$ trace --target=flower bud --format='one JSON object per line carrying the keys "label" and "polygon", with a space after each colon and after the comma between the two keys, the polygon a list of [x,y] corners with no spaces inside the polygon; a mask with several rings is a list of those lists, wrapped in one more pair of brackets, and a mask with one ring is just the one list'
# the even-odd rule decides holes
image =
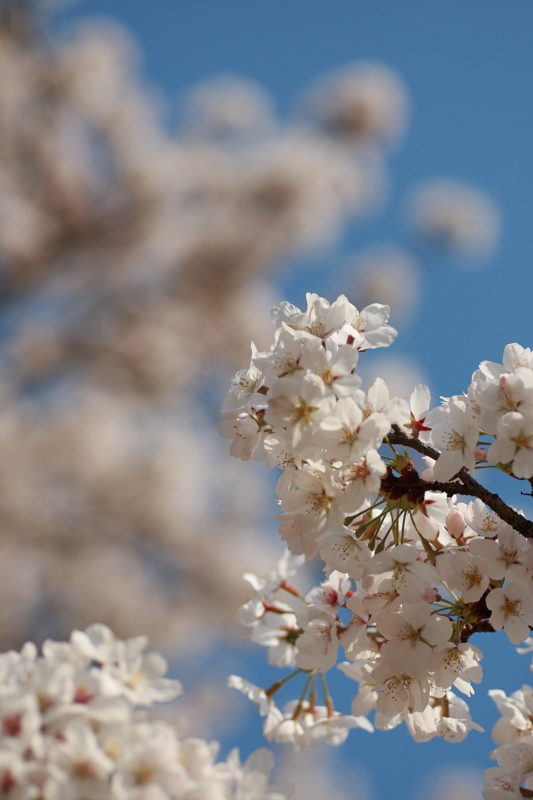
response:
{"label": "flower bud", "polygon": [[466,524],[460,511],[455,508],[450,511],[446,517],[446,528],[451,536],[457,539],[462,537],[466,527]]}

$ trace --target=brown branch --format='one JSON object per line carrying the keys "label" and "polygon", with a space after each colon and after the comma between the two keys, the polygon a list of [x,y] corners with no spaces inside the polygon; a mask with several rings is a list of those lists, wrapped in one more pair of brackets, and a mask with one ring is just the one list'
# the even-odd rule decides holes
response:
{"label": "brown branch", "polygon": [[[533,538],[533,522],[527,519],[505,503],[498,495],[488,490],[474,479],[463,467],[457,474],[455,479],[444,484],[440,484],[436,482],[428,483],[428,490],[443,491],[448,495],[454,493],[476,497],[480,499],[504,521],[510,525],[521,534],[527,538]],[[393,444],[403,445],[431,458],[436,460],[440,454],[437,450],[402,431],[398,425],[392,425],[392,432],[388,434],[387,441]]]}

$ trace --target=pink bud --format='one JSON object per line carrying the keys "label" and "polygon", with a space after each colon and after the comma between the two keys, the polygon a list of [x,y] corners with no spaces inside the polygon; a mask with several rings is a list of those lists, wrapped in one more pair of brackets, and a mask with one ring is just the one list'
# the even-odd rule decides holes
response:
{"label": "pink bud", "polygon": [[477,463],[482,462],[487,460],[487,451],[483,448],[475,448],[474,451],[475,460]]}
{"label": "pink bud", "polygon": [[425,602],[432,603],[436,601],[439,596],[437,590],[431,587],[428,587],[424,590],[423,599]]}
{"label": "pink bud", "polygon": [[457,508],[451,510],[446,517],[446,527],[451,536],[457,539],[461,537],[465,531],[466,525],[461,513]]}
{"label": "pink bud", "polygon": [[509,376],[508,374],[504,374],[500,376],[499,385],[501,389],[504,389],[508,378]]}

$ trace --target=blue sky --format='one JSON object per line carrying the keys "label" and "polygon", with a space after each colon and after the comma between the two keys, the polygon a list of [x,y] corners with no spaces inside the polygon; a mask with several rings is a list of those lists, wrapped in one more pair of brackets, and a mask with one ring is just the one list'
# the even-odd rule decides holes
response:
{"label": "blue sky", "polygon": [[[357,59],[381,60],[396,69],[405,81],[411,98],[411,121],[405,140],[389,159],[393,192],[385,212],[375,221],[348,229],[337,251],[280,282],[287,298],[301,306],[305,291],[321,290],[332,299],[342,289],[342,275],[334,268],[349,252],[380,242],[405,244],[408,239],[398,202],[413,183],[436,176],[448,176],[474,183],[491,193],[502,211],[504,227],[500,248],[484,272],[469,272],[453,261],[425,266],[423,303],[415,321],[393,346],[396,353],[415,355],[436,394],[458,393],[469,384],[471,373],[482,359],[500,361],[504,344],[514,341],[533,346],[533,239],[531,235],[533,200],[533,50],[531,43],[533,4],[524,0],[400,0],[123,0],[81,0],[63,11],[59,23],[67,27],[74,18],[104,16],[116,18],[134,34],[144,54],[143,74],[172,101],[194,83],[219,72],[231,72],[258,80],[270,91],[281,115],[288,114],[301,92],[319,75]],[[354,733],[337,757],[365,765],[374,779],[376,798],[387,797],[393,780],[395,800],[413,800],[434,764],[471,764],[481,770],[489,765],[490,736],[471,733],[464,745],[454,746],[438,741],[416,746],[403,729],[386,734]],[[489,730],[496,718],[491,703],[484,699],[486,689],[497,686],[511,691],[529,680],[528,656],[515,657],[512,647],[499,635],[486,635],[480,644],[486,654],[486,680],[472,704],[475,719]],[[260,744],[259,719],[252,717],[244,749]],[[249,677],[259,679],[265,668],[251,661]]]}

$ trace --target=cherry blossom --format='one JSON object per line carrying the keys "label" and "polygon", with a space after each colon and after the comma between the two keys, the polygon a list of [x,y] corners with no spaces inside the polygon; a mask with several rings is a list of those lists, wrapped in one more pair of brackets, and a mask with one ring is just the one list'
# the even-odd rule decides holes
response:
{"label": "cherry blossom", "polygon": [[292,447],[304,447],[311,442],[311,438],[314,431],[333,408],[334,399],[327,395],[327,391],[323,381],[316,375],[311,373],[306,375],[299,381],[289,377],[277,379],[273,384],[268,401],[268,407],[265,413],[265,421],[275,426],[286,427],[288,444]]}
{"label": "cherry blossom", "polygon": [[526,416],[517,412],[509,412],[502,417],[498,425],[498,436],[495,442],[488,449],[487,458],[495,462],[507,463],[512,461],[512,470],[514,475],[519,478],[529,478],[533,476],[533,415]]}
{"label": "cherry blossom", "polygon": [[339,570],[346,573],[352,578],[356,579],[361,578],[365,570],[365,565],[370,559],[371,553],[366,543],[358,539],[353,531],[345,527],[342,533],[332,535],[327,538],[320,551],[321,556],[326,563]]}
{"label": "cherry blossom", "polygon": [[476,446],[479,430],[477,422],[470,416],[466,404],[461,400],[455,400],[449,402],[448,421],[435,425],[431,434],[431,442],[436,446],[443,449],[433,468],[433,473],[435,480],[446,481],[453,477],[464,465],[469,471],[475,468],[475,459],[474,450]]}
{"label": "cherry blossom", "polygon": [[459,591],[464,601],[468,603],[479,601],[489,587],[489,577],[485,571],[486,562],[482,559],[471,555],[466,552],[457,551],[445,553],[437,558],[437,570],[450,588]]}
{"label": "cherry blossom", "polygon": [[302,636],[298,639],[296,661],[297,665],[303,669],[314,669],[324,673],[333,667],[336,662],[339,639],[337,623],[329,614],[318,610],[310,611],[311,616],[302,625],[304,632]]}
{"label": "cherry blossom", "polygon": [[219,431],[222,436],[229,439],[233,439],[230,449],[230,454],[245,461],[253,457],[255,449],[259,443],[261,435],[261,429],[258,418],[255,414],[242,411],[233,411],[227,413],[224,418],[219,424]]}
{"label": "cherry blossom", "polygon": [[430,409],[431,395],[428,387],[422,384],[418,384],[410,395],[409,408],[406,403],[403,407],[404,415],[404,419],[402,423],[405,428],[410,430],[411,434],[416,438],[421,438],[427,440],[420,434],[427,434],[433,429],[425,424]]}
{"label": "cherry blossom", "polygon": [[469,643],[456,643],[447,641],[437,645],[433,650],[431,657],[431,669],[433,673],[433,680],[437,686],[443,689],[448,689],[453,685],[465,694],[470,695],[474,692],[470,682],[480,683],[482,679],[482,668],[479,662],[482,657],[481,651]]}
{"label": "cherry blossom", "polygon": [[417,548],[410,545],[398,545],[382,552],[373,557],[369,566],[369,573],[391,578],[391,587],[396,590],[404,602],[415,603],[421,600],[425,591],[431,583],[439,579],[433,567],[420,559],[420,552]]}
{"label": "cherry blossom", "polygon": [[[34,646],[26,645],[22,652],[1,654],[0,701],[0,780],[3,793],[13,798],[50,797],[131,800],[182,800],[193,797],[250,798],[254,800],[282,800],[289,794],[281,788],[268,785],[273,756],[258,750],[242,765],[237,751],[232,751],[225,762],[216,762],[218,744],[179,736],[176,727],[160,719],[149,719],[139,708],[174,699],[182,691],[180,682],[163,677],[167,662],[157,653],[142,654],[148,641],[144,635],[125,641],[118,639],[105,625],[95,624],[83,631],[74,631],[69,642],[46,641],[41,657]],[[272,704],[249,684],[234,678],[235,685],[273,708]],[[47,694],[41,693],[46,675],[49,687]],[[57,690],[70,684],[70,695]]]}
{"label": "cherry blossom", "polygon": [[221,407],[222,412],[233,411],[239,410],[246,406],[252,406],[262,402],[263,397],[257,392],[261,387],[263,380],[263,376],[260,370],[254,364],[254,359],[257,353],[257,349],[252,342],[252,359],[251,364],[248,370],[242,370],[237,373],[235,377],[231,388]]}
{"label": "cherry blossom", "polygon": [[519,581],[511,581],[504,589],[496,588],[489,593],[486,599],[487,607],[493,611],[489,621],[495,630],[499,630],[503,627],[512,644],[518,644],[526,639],[529,634],[529,625],[533,625],[533,600],[526,600],[528,591],[527,587]]}
{"label": "cherry blossom", "polygon": [[387,612],[376,617],[376,625],[380,634],[388,640],[381,650],[386,661],[393,661],[399,663],[412,677],[422,679],[429,673],[432,654],[432,646],[439,645],[448,640],[452,633],[452,625],[448,619],[439,615],[433,615],[431,605],[425,602],[405,603],[402,611],[395,613]]}
{"label": "cherry blossom", "polygon": [[376,449],[381,443],[383,438],[390,429],[390,421],[384,414],[372,413],[365,419],[362,411],[356,401],[350,397],[339,399],[335,408],[335,414],[324,418],[314,438],[315,442],[324,448],[331,460],[341,459],[349,463],[357,461],[370,449]]}
{"label": "cherry blossom", "polygon": [[470,542],[469,549],[472,554],[482,559],[485,573],[491,578],[499,580],[505,577],[509,580],[526,580],[526,568],[530,565],[533,553],[531,543],[523,536],[511,528],[506,528],[498,534],[498,542],[490,539],[477,539]]}

